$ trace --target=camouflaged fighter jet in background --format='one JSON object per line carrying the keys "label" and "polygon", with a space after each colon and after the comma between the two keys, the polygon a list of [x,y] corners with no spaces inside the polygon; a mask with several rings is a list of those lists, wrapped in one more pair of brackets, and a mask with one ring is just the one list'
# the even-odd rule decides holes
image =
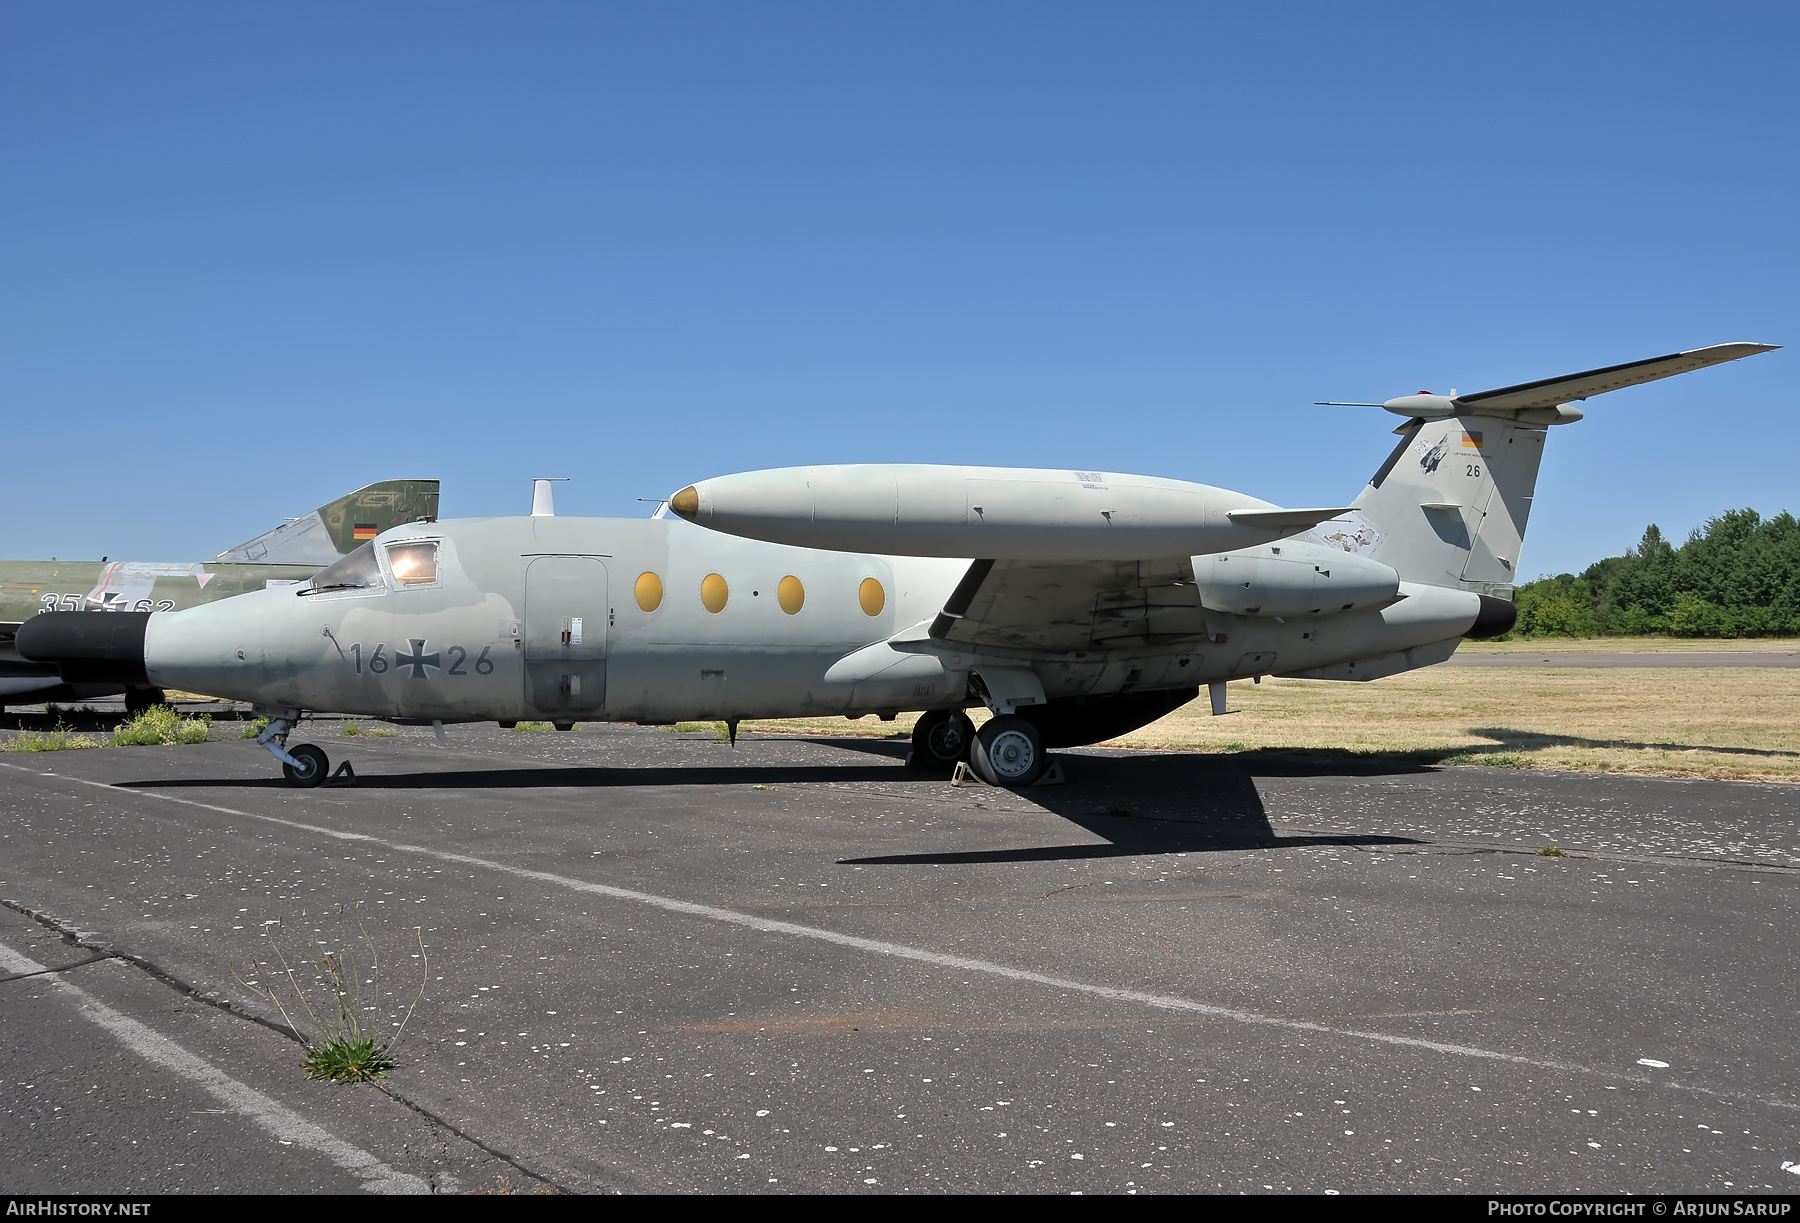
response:
{"label": "camouflaged fighter jet in background", "polygon": [[41,613],[64,611],[143,612],[175,611],[249,591],[299,583],[387,529],[409,523],[436,520],[440,486],[436,480],[395,480],[372,484],[269,531],[206,562],[182,563],[88,561],[0,561],[0,706],[125,695],[128,709],[158,704],[164,696],[156,686],[87,678],[78,662],[65,667],[24,661],[13,646],[19,624]]}
{"label": "camouflaged fighter jet in background", "polygon": [[[545,719],[566,730],[578,719],[647,723],[923,711],[913,732],[913,765],[946,770],[963,758],[990,784],[1029,786],[1047,766],[1046,749],[1099,742],[1146,724],[1210,688],[1214,712],[1224,712],[1227,681],[1269,675],[1364,681],[1446,661],[1464,638],[1499,635],[1515,623],[1512,585],[1548,430],[1583,418],[1573,401],[1767,351],[1768,344],[1726,344],[1467,395],[1419,393],[1376,404],[1404,418],[1397,446],[1349,506],[1289,510],[1234,491],[1172,479],[1092,471],[893,465],[795,468],[710,478],[676,492],[652,520],[534,517],[470,519],[395,527],[296,588],[265,590],[178,612],[38,616],[18,631],[26,658],[113,668],[117,676],[249,701],[273,721],[259,737],[295,786],[324,782],[329,763],[320,747],[286,741],[305,710],[451,721]],[[995,714],[977,732],[964,710],[978,705]]]}

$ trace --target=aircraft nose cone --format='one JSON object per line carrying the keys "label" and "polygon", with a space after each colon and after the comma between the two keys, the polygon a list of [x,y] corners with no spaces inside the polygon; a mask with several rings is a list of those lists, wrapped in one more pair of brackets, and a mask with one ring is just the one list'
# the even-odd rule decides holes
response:
{"label": "aircraft nose cone", "polygon": [[50,612],[31,616],[17,630],[14,643],[19,655],[29,661],[56,664],[65,682],[123,683],[142,684],[147,681],[144,649],[146,629],[151,612]]}
{"label": "aircraft nose cone", "polygon": [[[231,699],[256,701],[262,699],[262,688],[270,678],[265,653],[266,640],[272,633],[279,637],[291,629],[292,616],[283,616],[282,598],[295,599],[288,587],[248,593],[175,612],[159,614],[149,626],[143,649],[146,669],[159,686]],[[296,664],[275,670],[291,672]]]}
{"label": "aircraft nose cone", "polygon": [[675,493],[670,499],[669,504],[672,511],[686,520],[693,521],[698,513],[699,501],[697,489],[691,485]]}

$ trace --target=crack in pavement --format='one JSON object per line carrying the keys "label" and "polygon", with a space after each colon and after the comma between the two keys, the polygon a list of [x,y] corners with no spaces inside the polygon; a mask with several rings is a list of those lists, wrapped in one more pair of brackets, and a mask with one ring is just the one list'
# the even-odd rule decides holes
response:
{"label": "crack in pavement", "polygon": [[[285,1146],[297,1146],[326,1157],[340,1169],[357,1177],[365,1191],[387,1194],[434,1193],[438,1183],[396,1169],[355,1144],[343,1140],[286,1105],[236,1079],[176,1041],[115,1008],[58,975],[48,975],[47,989],[74,1004],[80,1017],[110,1034],[140,1058],[208,1092],[231,1112],[244,1116]],[[0,966],[39,976],[45,966],[0,943]]]}
{"label": "crack in pavement", "polygon": [[[0,898],[0,906],[13,910],[58,934],[66,944],[99,953],[89,960],[63,969],[44,969],[0,978],[0,984],[25,978],[55,974],[109,960],[123,961],[192,1001],[208,1005],[263,1028],[304,1047],[307,1042],[290,1027],[275,1023],[223,999],[212,997],[144,957],[95,944],[89,940],[99,937],[92,932],[82,932],[44,912],[6,898]],[[523,1163],[520,1159],[494,1147],[437,1114],[385,1083],[374,1083],[376,1089],[446,1133],[451,1134],[541,1184],[556,1187],[555,1179]]]}
{"label": "crack in pavement", "polygon": [[48,967],[35,971],[22,972],[0,977],[0,985],[31,978],[64,973],[119,957],[109,954],[101,954],[80,962],[60,967]]}

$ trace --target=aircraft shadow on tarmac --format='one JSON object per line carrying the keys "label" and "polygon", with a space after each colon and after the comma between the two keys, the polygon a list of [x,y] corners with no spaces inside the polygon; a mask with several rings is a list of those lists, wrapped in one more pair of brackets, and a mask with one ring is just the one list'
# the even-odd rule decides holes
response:
{"label": "aircraft shadow on tarmac", "polygon": [[[1385,776],[1429,771],[1429,764],[1410,759],[1331,753],[1245,753],[1233,754],[1062,754],[1071,785],[1033,787],[1019,794],[1038,807],[1107,841],[1103,844],[1069,844],[984,851],[947,851],[846,859],[846,865],[937,865],[1056,861],[1318,845],[1368,846],[1419,843],[1409,838],[1353,834],[1281,836],[1272,829],[1254,780],[1259,776]],[[864,765],[765,763],[752,765],[455,769],[389,774],[359,774],[352,784],[358,790],[561,789],[922,781],[941,786],[942,777],[924,777],[897,768],[909,751],[905,741],[821,737],[807,741],[884,760]],[[129,789],[287,789],[280,777],[186,778],[120,783]]]}
{"label": "aircraft shadow on tarmac", "polygon": [[1701,751],[1718,754],[1770,758],[1800,758],[1800,752],[1788,750],[1624,740],[1613,740],[1523,731],[1506,728],[1471,728],[1469,734],[1497,740],[1496,744],[1461,750],[1473,755],[1488,755],[1553,747],[1610,748],[1670,751]]}
{"label": "aircraft shadow on tarmac", "polygon": [[1276,769],[1232,755],[1061,756],[1070,785],[1033,787],[1018,793],[1042,809],[1107,840],[1106,844],[1071,844],[982,851],[927,852],[843,859],[844,865],[964,865],[1088,860],[1184,853],[1296,848],[1320,845],[1361,846],[1420,844],[1414,838],[1360,834],[1279,835],[1272,827],[1254,780],[1260,775],[1380,775],[1426,771],[1418,764],[1362,761],[1360,768],[1341,759],[1318,760],[1284,759]]}

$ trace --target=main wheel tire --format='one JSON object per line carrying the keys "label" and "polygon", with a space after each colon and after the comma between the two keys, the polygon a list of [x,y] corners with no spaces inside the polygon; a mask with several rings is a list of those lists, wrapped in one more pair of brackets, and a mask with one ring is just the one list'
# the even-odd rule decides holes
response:
{"label": "main wheel tire", "polygon": [[957,763],[967,759],[975,736],[973,724],[960,710],[933,710],[921,715],[915,725],[912,735],[912,751],[909,762],[914,768],[934,772],[950,773]]}
{"label": "main wheel tire", "polygon": [[1044,771],[1046,755],[1041,734],[1032,723],[1017,715],[1000,715],[986,722],[977,733],[971,752],[970,762],[976,774],[991,785],[1010,788],[1020,788],[1031,785]]}
{"label": "main wheel tire", "polygon": [[307,788],[319,786],[328,777],[329,763],[327,754],[319,747],[309,744],[302,744],[289,749],[289,753],[302,767],[283,762],[283,773],[289,785],[300,788]]}

